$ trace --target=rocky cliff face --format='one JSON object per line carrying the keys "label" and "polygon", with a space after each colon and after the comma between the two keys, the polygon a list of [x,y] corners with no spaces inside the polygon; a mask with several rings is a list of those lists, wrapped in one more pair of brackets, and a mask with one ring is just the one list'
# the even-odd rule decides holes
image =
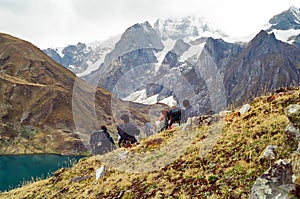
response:
{"label": "rocky cliff face", "polygon": [[145,76],[141,74],[148,70],[153,72],[153,64],[157,63],[157,58],[155,57],[155,53],[162,50],[164,46],[160,39],[158,35],[148,22],[140,24],[136,24],[125,31],[120,40],[116,45],[114,50],[110,53],[106,55],[104,62],[101,68],[90,75],[84,78],[88,80],[91,84],[97,84],[101,87],[107,88],[108,90],[112,91],[120,79],[121,77],[123,82],[127,82],[133,79],[137,81],[132,85],[126,84],[129,88],[122,93],[116,92],[117,96],[123,97],[130,94],[132,92],[131,88],[136,88],[136,84],[140,84],[139,78],[145,78]]}
{"label": "rocky cliff face", "polygon": [[240,103],[253,97],[250,96],[258,96],[266,92],[271,91],[282,86],[287,86],[295,84],[299,81],[299,70],[300,56],[299,51],[296,47],[280,41],[275,38],[274,34],[268,34],[264,31],[261,31],[253,40],[249,42],[247,46],[230,66],[226,67],[225,72],[224,81],[229,103]]}
{"label": "rocky cliff face", "polygon": [[276,15],[269,20],[271,27],[269,27],[267,31],[269,32],[275,29],[278,30],[285,30],[296,29],[294,30],[300,29],[300,9],[292,6],[292,7],[285,11],[277,15]]}

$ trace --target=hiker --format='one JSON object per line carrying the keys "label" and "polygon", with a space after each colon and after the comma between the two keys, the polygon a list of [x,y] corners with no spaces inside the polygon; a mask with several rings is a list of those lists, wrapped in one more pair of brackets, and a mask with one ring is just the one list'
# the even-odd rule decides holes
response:
{"label": "hiker", "polygon": [[128,115],[125,114],[121,116],[120,125],[117,126],[118,133],[119,137],[119,139],[118,143],[119,147],[123,147],[121,146],[127,147],[137,142],[138,142],[138,137],[140,133],[140,131],[135,125],[131,123]]}
{"label": "hiker", "polygon": [[172,106],[170,112],[169,111],[170,115],[169,120],[170,120],[169,125],[170,128],[173,128],[176,122],[177,123],[178,123],[180,127],[181,119],[181,112],[183,111],[176,106]]}
{"label": "hiker", "polygon": [[102,125],[104,126],[101,126],[101,129],[106,137],[107,137],[108,141],[109,139],[114,146],[115,144],[115,143],[113,139],[110,135],[108,131],[106,126]]}
{"label": "hiker", "polygon": [[167,130],[169,126],[170,114],[168,109],[163,109],[165,110],[161,110],[159,120],[160,121],[159,126],[159,131],[161,131],[165,129],[166,130]]}
{"label": "hiker", "polygon": [[183,107],[184,107],[182,119],[182,123],[186,123],[188,118],[191,117],[197,116],[198,114],[196,110],[191,106],[189,100],[185,99],[184,101],[183,99]]}
{"label": "hiker", "polygon": [[89,142],[92,149],[92,154],[94,155],[103,154],[111,151],[115,149],[115,145],[113,140],[109,133],[108,132],[106,126],[101,126],[101,130],[99,130],[93,131],[90,137],[90,141]]}

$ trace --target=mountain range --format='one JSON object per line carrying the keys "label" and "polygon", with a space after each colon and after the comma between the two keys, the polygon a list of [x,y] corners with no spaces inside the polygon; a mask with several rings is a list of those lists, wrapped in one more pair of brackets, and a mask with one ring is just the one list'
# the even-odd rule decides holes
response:
{"label": "mountain range", "polygon": [[[238,105],[264,93],[271,92],[282,86],[287,86],[299,83],[299,65],[300,13],[298,8],[292,7],[287,10],[271,18],[262,31],[248,41],[234,40],[202,18],[190,17],[175,19],[158,19],[152,27],[148,22],[136,24],[130,27],[120,36],[110,40],[110,47],[104,50],[106,41],[99,45],[98,52],[87,45],[79,43],[75,46],[71,45],[62,50],[63,56],[57,57],[60,53],[54,49],[48,49],[44,51],[49,55],[68,68],[72,67],[80,71],[86,68],[94,68],[83,73],[77,74],[90,83],[107,89],[119,97],[126,100],[153,104],[162,100],[169,105],[176,104],[180,106],[183,99],[189,98],[194,106],[202,113],[210,111],[217,112],[224,109],[230,104]],[[90,54],[96,55],[102,52],[102,56],[90,61]],[[70,64],[63,64],[65,58]],[[87,62],[92,63],[93,67],[88,66]]]}
{"label": "mountain range", "polygon": [[[285,192],[286,184],[276,186],[280,179],[266,176],[262,173],[279,159],[292,158],[297,176],[293,176],[291,171],[281,167],[276,172],[270,171],[274,175],[281,172],[292,182],[293,178],[299,181],[299,151],[291,152],[298,147],[298,125],[299,111],[294,109],[299,103],[299,87],[289,88],[280,88],[299,84],[300,50],[299,8],[292,7],[282,13],[273,17],[265,27],[247,42],[235,42],[220,30],[212,27],[202,19],[193,18],[157,20],[153,26],[147,22],[134,24],[122,34],[107,41],[87,44],[81,43],[63,48],[41,50],[30,43],[0,32],[0,154],[27,154],[42,153],[81,154],[88,155],[90,133],[101,125],[106,125],[113,135],[121,115],[125,112],[142,129],[146,123],[158,118],[159,111],[167,107],[163,104],[180,105],[183,99],[189,99],[194,107],[203,114],[222,111],[230,105],[238,106],[256,97],[269,92],[276,93],[254,99],[249,105],[251,109],[241,115],[241,110],[233,108],[224,120],[220,114],[202,115],[191,120],[186,125],[156,134],[127,149],[121,147],[104,155],[83,158],[72,168],[63,168],[55,172],[52,177],[8,192],[0,193],[1,198],[81,197],[86,198],[163,198],[167,197],[204,198],[247,198],[259,174],[273,180],[276,192],[299,197],[299,185],[289,192]],[[264,157],[269,146],[276,148],[275,158],[268,155]],[[257,181],[259,192],[271,193],[269,188],[262,190],[261,181]],[[105,173],[98,180],[99,168]],[[283,113],[294,115],[293,119]],[[68,69],[75,71],[77,76]]]}

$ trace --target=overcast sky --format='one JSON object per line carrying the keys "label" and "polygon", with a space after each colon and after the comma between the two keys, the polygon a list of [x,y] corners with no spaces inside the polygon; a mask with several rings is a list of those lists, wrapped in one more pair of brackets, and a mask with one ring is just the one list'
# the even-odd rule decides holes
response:
{"label": "overcast sky", "polygon": [[0,32],[8,33],[31,42],[35,45],[41,48],[64,46],[68,44],[75,44],[78,42],[88,42],[107,39],[111,36],[121,33],[130,26],[138,22],[143,22],[147,20],[153,25],[157,18],[179,17],[188,15],[204,17],[220,29],[229,35],[237,37],[257,33],[268,21],[271,17],[282,12],[292,6],[300,8],[300,0],[0,0]]}

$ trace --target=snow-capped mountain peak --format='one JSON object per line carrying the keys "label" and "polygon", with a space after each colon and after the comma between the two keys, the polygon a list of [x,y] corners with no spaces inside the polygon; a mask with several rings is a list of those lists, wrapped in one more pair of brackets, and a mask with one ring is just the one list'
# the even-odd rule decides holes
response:
{"label": "snow-capped mountain peak", "polygon": [[292,6],[287,10],[281,13],[276,15],[270,19],[268,24],[265,25],[263,29],[267,31],[269,33],[274,33],[277,39],[278,39],[285,42],[292,43],[295,41],[296,36],[300,34],[300,9],[294,6]]}
{"label": "snow-capped mountain peak", "polygon": [[289,11],[293,13],[295,17],[298,21],[299,23],[300,21],[300,9],[294,6],[290,7]]}
{"label": "snow-capped mountain peak", "polygon": [[177,18],[158,19],[154,24],[154,29],[156,29],[159,33],[163,40],[170,39],[178,40],[179,39],[189,38],[210,37],[210,36],[215,37],[223,37],[227,36],[227,35],[218,29],[213,26],[209,21],[204,18],[200,17],[188,16],[189,17]]}

